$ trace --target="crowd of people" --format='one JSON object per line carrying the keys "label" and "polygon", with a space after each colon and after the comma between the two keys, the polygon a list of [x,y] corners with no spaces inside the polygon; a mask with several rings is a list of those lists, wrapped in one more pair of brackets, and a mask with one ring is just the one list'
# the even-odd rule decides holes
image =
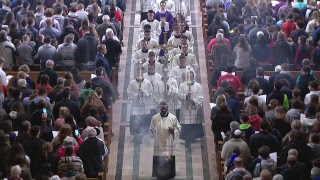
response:
{"label": "crowd of people", "polygon": [[[212,129],[215,139],[216,147],[222,140],[221,159],[225,160],[224,169],[226,180],[236,179],[287,180],[315,180],[320,178],[320,171],[319,160],[320,146],[319,127],[320,123],[318,75],[314,70],[319,70],[320,48],[318,43],[320,39],[319,8],[316,1],[311,0],[307,2],[302,0],[294,2],[290,0],[271,1],[259,0],[235,0],[231,1],[207,0],[208,39],[207,46],[208,53],[212,55],[214,69],[211,84],[217,88],[213,96],[215,104],[211,111]],[[275,72],[267,76],[266,71],[274,68]],[[290,71],[298,71],[294,77]],[[241,70],[243,75],[238,76]]]}
{"label": "crowd of people", "polygon": [[[0,99],[0,178],[17,179],[76,179],[97,178],[99,172],[103,172],[104,161],[108,153],[104,132],[106,131],[105,122],[112,124],[107,115],[107,110],[113,102],[120,98],[117,89],[117,76],[122,45],[123,18],[126,2],[121,0],[114,1],[86,0],[82,1],[58,0],[15,0],[11,1],[0,0],[0,20],[1,24],[0,39],[0,74],[1,78]],[[82,77],[81,71],[89,71],[96,75],[89,80]],[[15,76],[11,79],[6,76],[6,72],[18,70]],[[57,71],[65,71],[64,77],[59,77]],[[29,73],[37,71],[37,78]]]}

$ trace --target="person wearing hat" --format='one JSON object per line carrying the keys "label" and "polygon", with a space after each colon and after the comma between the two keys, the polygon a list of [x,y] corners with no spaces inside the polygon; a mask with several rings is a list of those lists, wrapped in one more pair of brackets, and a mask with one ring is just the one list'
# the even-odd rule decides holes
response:
{"label": "person wearing hat", "polygon": [[180,122],[182,127],[181,132],[180,139],[185,140],[187,145],[193,141],[198,138],[203,138],[204,134],[202,123],[203,123],[203,119],[201,115],[203,99],[202,90],[202,85],[194,81],[196,75],[193,69],[190,69],[186,76],[187,81],[181,84],[179,87],[178,95],[181,102]]}
{"label": "person wearing hat", "polygon": [[163,100],[160,104],[160,112],[152,117],[150,126],[149,130],[149,134],[151,138],[155,139],[154,144],[153,167],[152,173],[152,177],[156,177],[159,179],[169,179],[174,178],[176,174],[175,163],[175,142],[178,138],[181,130],[181,126],[179,123],[177,118],[172,114],[168,112],[168,104]]}
{"label": "person wearing hat", "polygon": [[79,149],[78,154],[83,163],[84,170],[84,174],[85,172],[87,178],[96,178],[98,177],[98,173],[103,171],[103,161],[102,157],[107,155],[108,152],[106,151],[105,147],[104,142],[97,138],[97,133],[96,129],[92,128],[93,129],[88,130],[88,138],[86,138],[80,146]]}
{"label": "person wearing hat", "polygon": [[147,19],[143,20],[140,24],[140,30],[142,33],[145,29],[145,25],[149,25],[150,27],[151,32],[156,35],[157,39],[158,38],[161,32],[161,28],[160,23],[158,20],[154,19],[154,12],[153,10],[149,10],[147,13]]}
{"label": "person wearing hat", "polygon": [[236,146],[237,147],[240,149],[241,158],[242,157],[245,164],[250,164],[251,159],[251,155],[250,150],[248,145],[241,137],[242,132],[238,129],[234,129],[231,133],[231,139],[228,140],[223,146],[221,154],[221,158],[225,160],[229,160],[233,154],[233,150]]}

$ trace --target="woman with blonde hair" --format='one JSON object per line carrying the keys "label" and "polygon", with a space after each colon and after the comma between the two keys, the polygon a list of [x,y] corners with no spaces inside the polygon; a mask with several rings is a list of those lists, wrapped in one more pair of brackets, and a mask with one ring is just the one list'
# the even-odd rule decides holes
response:
{"label": "woman with blonde hair", "polygon": [[102,116],[106,111],[106,109],[103,103],[99,98],[96,92],[92,92],[88,95],[87,100],[84,104],[81,110],[81,113],[80,113],[82,117],[88,117],[90,114],[90,109],[95,107],[96,108],[99,115]]}
{"label": "woman with blonde hair", "polygon": [[306,32],[310,34],[308,35],[313,35],[314,32],[317,26],[318,28],[319,24],[319,13],[318,11],[314,11],[312,14],[312,20],[309,21],[306,27]]}
{"label": "woman with blonde hair", "polygon": [[230,132],[230,124],[232,121],[233,116],[228,106],[227,107],[226,99],[225,95],[222,94],[218,96],[216,102],[216,106],[212,108],[211,113],[211,118],[212,124],[211,128],[213,132],[215,139],[216,146],[218,141],[222,141],[223,139],[221,132],[223,132],[226,134],[229,130]]}
{"label": "woman with blonde hair", "polygon": [[70,114],[69,113],[69,109],[66,107],[60,107],[59,114],[60,117],[57,119],[54,125],[54,129],[57,131],[59,131],[61,127],[65,124],[65,119],[66,115]]}
{"label": "woman with blonde hair", "polygon": [[73,137],[72,133],[72,129],[70,125],[68,124],[64,124],[61,128],[57,136],[53,138],[53,140],[51,142],[53,148],[53,152],[57,152],[55,151],[63,145],[63,140],[67,137],[72,137],[73,139],[73,145],[78,145],[78,144],[77,140]]}

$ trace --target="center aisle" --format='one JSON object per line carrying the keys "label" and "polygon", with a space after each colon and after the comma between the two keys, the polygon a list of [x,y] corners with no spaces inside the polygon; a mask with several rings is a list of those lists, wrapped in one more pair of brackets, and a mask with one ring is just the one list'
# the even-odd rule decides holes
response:
{"label": "center aisle", "polygon": [[[130,81],[133,77],[132,57],[139,32],[140,16],[140,0],[133,0],[127,3],[127,12],[125,12],[124,33],[123,42],[125,46],[122,48],[123,52],[121,56],[119,78],[119,91],[122,99],[117,101],[113,106],[113,127],[114,137],[112,137],[111,147],[109,157],[109,165],[108,180],[142,180],[157,179],[151,177],[152,170],[153,140],[140,144],[135,144],[132,142],[133,138],[130,134],[129,127],[129,112],[131,104],[127,97],[127,88]],[[192,143],[191,147],[186,146],[178,141],[176,155],[176,179],[187,180],[185,179],[204,180],[217,180],[218,176],[214,146],[210,120],[209,91],[207,79],[207,71],[205,59],[204,43],[203,39],[201,23],[201,13],[198,1],[191,0],[191,19],[189,18],[189,23],[190,30],[193,34],[195,40],[194,49],[194,53],[199,61],[199,69],[197,73],[197,81],[202,84],[204,100],[203,103],[205,119],[204,127],[205,131],[205,137],[199,142]]]}

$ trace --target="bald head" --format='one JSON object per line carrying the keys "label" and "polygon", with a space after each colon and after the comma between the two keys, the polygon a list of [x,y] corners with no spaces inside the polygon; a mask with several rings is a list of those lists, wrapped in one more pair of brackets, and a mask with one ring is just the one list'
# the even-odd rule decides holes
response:
{"label": "bald head", "polygon": [[287,157],[287,163],[289,166],[290,167],[296,165],[297,161],[297,158],[295,156],[291,155]]}
{"label": "bald head", "polygon": [[292,155],[296,157],[297,159],[298,157],[298,151],[295,149],[290,149],[288,152],[288,156]]}
{"label": "bald head", "polygon": [[242,158],[239,157],[235,158],[234,163],[234,164],[236,168],[240,168],[243,167],[243,162]]}
{"label": "bald head", "polygon": [[12,167],[10,171],[11,172],[11,176],[14,177],[19,177],[21,174],[21,169],[19,165],[16,165]]}
{"label": "bald head", "polygon": [[267,170],[262,170],[260,174],[260,176],[261,180],[272,180],[272,174]]}

